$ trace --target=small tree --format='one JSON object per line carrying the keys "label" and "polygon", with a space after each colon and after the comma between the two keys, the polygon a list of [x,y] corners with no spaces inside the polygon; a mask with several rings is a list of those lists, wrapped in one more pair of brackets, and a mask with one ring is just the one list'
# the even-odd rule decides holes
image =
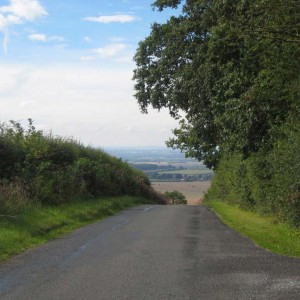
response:
{"label": "small tree", "polygon": [[168,191],[164,192],[164,195],[168,198],[170,199],[170,204],[174,205],[183,204],[187,204],[187,202],[186,198],[183,194],[178,191],[175,190],[171,192]]}

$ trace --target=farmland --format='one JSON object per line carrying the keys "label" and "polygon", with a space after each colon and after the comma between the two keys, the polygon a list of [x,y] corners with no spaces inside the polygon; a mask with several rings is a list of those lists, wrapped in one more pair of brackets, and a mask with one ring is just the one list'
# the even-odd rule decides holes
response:
{"label": "farmland", "polygon": [[165,147],[137,147],[135,148],[114,148],[106,149],[109,153],[125,160],[133,167],[145,173],[152,182],[157,181],[180,182],[182,181],[187,182],[210,181],[213,176],[213,172],[207,168],[200,162],[193,159],[185,158],[184,154],[177,150],[169,149]]}
{"label": "farmland", "polygon": [[208,189],[210,186],[210,181],[197,181],[195,182],[152,182],[152,185],[154,189],[160,192],[171,191],[176,190],[180,192],[185,196],[187,200],[189,205],[197,205],[201,204],[204,194]]}
{"label": "farmland", "polygon": [[191,205],[200,204],[205,192],[207,191],[210,185],[213,172],[205,167],[202,163],[192,159],[186,159],[183,154],[178,151],[161,147],[149,147],[147,148],[128,148],[108,149],[108,152],[125,160],[127,160],[130,165],[144,172],[149,178],[154,189],[160,192],[171,191],[177,190],[183,194]]}
{"label": "farmland", "polygon": [[175,170],[169,171],[159,172],[159,174],[173,174],[190,175],[198,175],[206,174],[210,174],[214,173],[210,170],[192,169],[181,169],[183,170],[178,169],[180,170]]}

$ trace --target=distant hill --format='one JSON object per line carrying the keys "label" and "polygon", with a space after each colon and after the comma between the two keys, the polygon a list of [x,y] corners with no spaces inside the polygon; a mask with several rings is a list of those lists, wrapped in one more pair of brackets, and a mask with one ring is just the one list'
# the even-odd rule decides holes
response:
{"label": "distant hill", "polygon": [[185,155],[178,150],[174,150],[166,147],[160,147],[107,147],[103,149],[110,154],[117,157],[130,162],[157,162],[155,163],[164,162],[197,162],[193,159],[189,159],[185,158]]}

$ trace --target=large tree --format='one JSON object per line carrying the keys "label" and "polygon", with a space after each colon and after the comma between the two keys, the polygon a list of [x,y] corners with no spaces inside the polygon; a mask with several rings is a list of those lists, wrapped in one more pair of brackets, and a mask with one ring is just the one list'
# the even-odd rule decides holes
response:
{"label": "large tree", "polygon": [[189,156],[202,160],[210,167],[216,168],[220,155],[224,152],[239,152],[246,156],[264,147],[270,147],[271,134],[277,126],[283,123],[291,110],[299,109],[300,28],[300,2],[296,0],[158,0],[152,5],[160,11],[166,8],[182,9],[181,14],[170,18],[165,24],[153,24],[151,34],[139,44],[135,57],[136,67],[134,74],[136,97],[142,111],[146,113],[149,106],[159,110],[164,107],[169,108],[170,114],[179,120],[179,128],[174,130],[175,137],[166,142],[169,146],[181,149]]}

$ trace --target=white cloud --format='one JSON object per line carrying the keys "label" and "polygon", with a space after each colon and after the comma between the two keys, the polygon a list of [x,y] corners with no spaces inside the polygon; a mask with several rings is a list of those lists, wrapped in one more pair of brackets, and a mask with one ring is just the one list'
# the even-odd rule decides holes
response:
{"label": "white cloud", "polygon": [[[176,127],[176,121],[169,116],[167,111],[163,111],[159,114],[150,110],[148,115],[141,114],[133,94],[132,69],[104,68],[89,66],[75,66],[65,65],[55,66],[43,65],[37,66],[29,65],[6,65],[0,64],[0,74],[3,74],[0,83],[0,121],[7,121],[11,119],[26,123],[28,118],[33,118],[36,128],[46,130],[52,129],[54,134],[65,136],[73,136],[84,143],[102,147],[107,146],[128,146],[163,145],[165,140],[172,134],[171,129]],[[165,128],[165,132],[161,132],[161,128]]]}
{"label": "white cloud", "polygon": [[109,58],[114,57],[121,54],[126,48],[127,50],[127,45],[122,43],[112,43],[114,44],[109,44],[103,47],[92,50],[102,58]]}
{"label": "white cloud", "polygon": [[6,27],[7,21],[5,17],[1,14],[0,15],[0,30],[3,31]]}
{"label": "white cloud", "polygon": [[35,103],[36,105],[36,101],[21,101],[19,105],[21,109],[22,108],[23,108],[34,105]]}
{"label": "white cloud", "polygon": [[80,60],[85,61],[90,61],[95,59],[95,57],[93,56],[82,56],[81,55]]}
{"label": "white cloud", "polygon": [[64,38],[60,36],[48,36],[44,34],[30,34],[28,37],[28,39],[32,41],[49,42],[63,42],[64,40]]}
{"label": "white cloud", "polygon": [[14,15],[8,15],[6,18],[7,24],[18,24],[22,23],[22,19],[18,16]]}
{"label": "white cloud", "polygon": [[32,41],[37,41],[46,42],[47,40],[47,38],[45,34],[32,34],[28,36],[28,39]]}
{"label": "white cloud", "polygon": [[8,35],[9,26],[14,25],[18,25],[27,22],[33,22],[38,18],[47,15],[47,13],[38,0],[9,0],[9,5],[4,6],[0,6],[0,29],[4,34],[3,43],[3,47],[5,52],[7,51]]}
{"label": "white cloud", "polygon": [[127,15],[119,14],[117,15],[104,16],[92,17],[88,17],[84,19],[85,21],[101,23],[107,24],[108,23],[127,23],[135,21],[137,19],[136,17],[132,15]]}
{"label": "white cloud", "polygon": [[6,15],[7,19],[12,18],[10,17],[18,18],[18,21],[33,21],[39,17],[42,16],[47,15],[47,13],[38,0],[9,0],[10,4],[7,6],[1,6],[0,9],[0,13]]}

